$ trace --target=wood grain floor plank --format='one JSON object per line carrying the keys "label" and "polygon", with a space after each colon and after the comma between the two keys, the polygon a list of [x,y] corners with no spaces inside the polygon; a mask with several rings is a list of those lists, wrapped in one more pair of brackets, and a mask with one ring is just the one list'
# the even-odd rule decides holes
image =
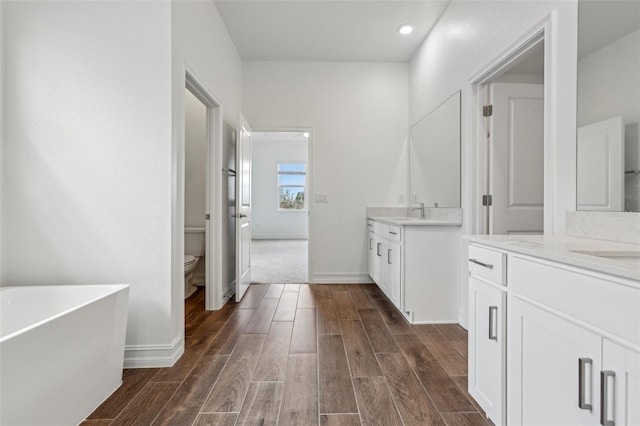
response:
{"label": "wood grain floor plank", "polygon": [[345,349],[351,373],[351,377],[366,377],[381,376],[382,374],[362,323],[358,320],[341,320],[340,322]]}
{"label": "wood grain floor plank", "polygon": [[278,304],[278,299],[264,298],[259,305],[249,323],[244,331],[245,334],[267,334]]}
{"label": "wood grain floor plank", "polygon": [[281,408],[280,410],[279,425],[295,426],[304,425],[312,426],[318,424],[318,388],[317,359],[316,354],[290,354],[289,358]]}
{"label": "wood grain floor plank", "polygon": [[383,291],[375,284],[371,284],[367,285],[364,285],[361,287],[370,298],[371,299],[379,298],[383,298],[387,296],[385,296]]}
{"label": "wood grain floor plank", "polygon": [[179,382],[171,382],[151,383],[151,382],[146,385],[118,416],[113,420],[112,425],[147,425],[151,424],[165,404],[176,390],[180,384]]}
{"label": "wood grain floor plank", "polygon": [[212,343],[220,330],[224,327],[225,322],[221,321],[216,321],[208,325],[207,329],[210,333],[204,333],[197,331],[191,336],[186,339],[184,353],[172,367],[162,369],[152,379],[153,382],[159,382],[180,381],[184,380]]}
{"label": "wood grain floor plank", "polygon": [[407,361],[419,379],[439,411],[446,412],[476,411],[475,407],[465,393],[461,391],[459,387],[442,366],[440,362],[436,358],[416,335],[397,335],[395,337]]}
{"label": "wood grain floor plank", "polygon": [[316,302],[318,334],[341,334],[340,323],[337,310],[336,301],[332,299],[321,299]]}
{"label": "wood grain floor plank", "polygon": [[458,324],[436,324],[435,326],[440,333],[444,335],[451,345],[463,355],[463,357],[467,358],[468,348],[468,332],[462,327]]}
{"label": "wood grain floor plank", "polygon": [[224,326],[218,333],[207,350],[205,351],[205,355],[227,355],[231,354],[233,350],[255,312],[253,309],[237,309]]}
{"label": "wood grain floor plank", "polygon": [[301,284],[299,290],[298,309],[311,309],[315,308],[315,298],[314,294],[310,288],[310,284]]}
{"label": "wood grain floor plank", "polygon": [[341,335],[320,335],[318,339],[319,407],[320,413],[357,413],[358,409],[355,398],[351,379],[343,342]]}
{"label": "wood grain floor plank", "polygon": [[487,419],[478,413],[441,413],[448,426],[486,426],[493,425]]}
{"label": "wood grain floor plank", "polygon": [[320,426],[361,426],[360,416],[357,414],[324,414],[320,416]]}
{"label": "wood grain floor plank", "polygon": [[422,385],[401,353],[381,353],[377,355],[380,365],[392,394],[405,426],[439,425],[444,426],[445,424],[437,409],[425,391]]}
{"label": "wood grain floor plank", "polygon": [[402,421],[394,404],[391,394],[384,377],[362,377],[353,379],[353,384],[358,404],[361,420],[363,425],[402,426]]}
{"label": "wood grain floor plank", "polygon": [[242,335],[229,359],[218,380],[204,404],[201,411],[206,412],[239,412],[250,383],[251,378],[256,365],[265,339],[265,335],[259,334],[245,334]]}
{"label": "wood grain floor plank", "polygon": [[123,371],[122,384],[110,397],[88,416],[89,419],[114,419],[125,407],[150,381],[161,369],[151,368],[149,369],[126,369]]}
{"label": "wood grain floor plank", "polygon": [[87,419],[80,423],[80,426],[106,426],[111,424],[112,420],[110,419]]}
{"label": "wood grain floor plank", "polygon": [[451,376],[452,379],[456,384],[461,391],[471,402],[475,408],[475,411],[479,412],[483,417],[486,417],[486,413],[484,411],[479,405],[475,399],[469,394],[468,389],[468,376]]}
{"label": "wood grain floor plank", "polygon": [[197,418],[193,425],[194,426],[235,426],[238,415],[237,413],[200,413]]}
{"label": "wood grain floor plank", "polygon": [[377,310],[373,309],[359,309],[358,311],[364,327],[373,348],[374,352],[378,353],[395,352],[399,352],[400,350],[393,337],[384,323]]}
{"label": "wood grain floor plank", "polygon": [[197,416],[201,407],[215,383],[224,367],[229,357],[230,356],[203,356],[193,370],[165,405],[152,425],[191,425]]}
{"label": "wood grain floor plank", "polygon": [[252,381],[284,381],[286,374],[289,348],[293,326],[293,322],[273,322],[266,337],[258,363],[253,375]]}
{"label": "wood grain floor plank", "polygon": [[279,300],[277,308],[272,321],[294,321],[297,305],[298,296],[297,292],[290,292],[284,291],[282,295]]}
{"label": "wood grain floor plank", "polygon": [[374,308],[369,297],[362,287],[362,286],[358,285],[354,285],[349,289],[354,306],[357,310],[362,309],[372,309]]}
{"label": "wood grain floor plank", "polygon": [[383,298],[376,298],[372,299],[372,302],[378,311],[389,330],[393,334],[409,334],[414,333],[413,329],[391,302],[385,297]]}
{"label": "wood grain floor plank", "polygon": [[333,298],[335,301],[337,311],[339,319],[346,319],[359,320],[360,318],[354,304],[350,291],[346,289],[339,289],[333,291]]}
{"label": "wood grain floor plank", "polygon": [[421,325],[414,327],[415,331],[422,340],[448,373],[452,376],[462,376],[467,375],[467,371],[468,363],[466,358],[448,342],[446,338],[432,325]]}
{"label": "wood grain floor plank", "polygon": [[317,346],[316,313],[316,309],[304,309],[298,308],[296,312],[296,316],[294,324],[291,343],[289,353],[317,353]]}
{"label": "wood grain floor plank", "polygon": [[283,386],[283,382],[252,382],[247,393],[246,398],[236,423],[237,426],[248,426],[259,425],[263,426],[276,425],[282,398]]}
{"label": "wood grain floor plank", "polygon": [[336,287],[336,285],[317,284],[319,285],[310,285],[309,287],[313,294],[316,301],[323,299],[329,299],[333,298],[333,291]]}
{"label": "wood grain floor plank", "polygon": [[271,284],[270,284],[268,289],[263,297],[266,298],[274,298],[278,299],[282,295],[284,288],[285,284],[279,284],[273,283]]}
{"label": "wood grain floor plank", "polygon": [[251,284],[244,295],[241,302],[239,304],[239,309],[256,309],[260,303],[270,284]]}
{"label": "wood grain floor plank", "polygon": [[283,292],[285,293],[289,292],[293,292],[298,293],[300,288],[300,284],[285,284],[285,286]]}

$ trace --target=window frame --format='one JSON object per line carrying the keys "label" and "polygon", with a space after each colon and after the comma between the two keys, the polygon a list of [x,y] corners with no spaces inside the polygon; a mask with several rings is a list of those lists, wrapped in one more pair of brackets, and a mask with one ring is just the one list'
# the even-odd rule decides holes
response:
{"label": "window frame", "polygon": [[[308,212],[308,166],[307,161],[278,161],[276,164],[276,204],[278,212]],[[304,203],[302,209],[288,208],[284,208],[280,207],[280,197],[281,187],[290,187],[303,188],[303,193]],[[304,185],[280,185],[280,175],[304,175]],[[280,172],[280,165],[297,164],[304,165],[304,173],[298,172]]]}

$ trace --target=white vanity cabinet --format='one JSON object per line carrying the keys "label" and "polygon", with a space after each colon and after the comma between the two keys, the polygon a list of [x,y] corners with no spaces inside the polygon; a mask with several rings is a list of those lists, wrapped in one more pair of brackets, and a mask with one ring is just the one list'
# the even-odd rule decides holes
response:
{"label": "white vanity cabinet", "polygon": [[508,383],[510,399],[508,413],[509,424],[522,425],[555,424],[578,425],[640,425],[640,419],[640,293],[639,283],[561,264],[513,254],[509,264],[509,284],[512,288],[509,304],[508,360]]}
{"label": "white vanity cabinet", "polygon": [[[585,257],[572,262],[572,251],[560,252],[556,242],[547,243],[553,254],[543,253],[544,258],[509,250],[503,244],[498,247],[481,245],[476,241],[469,245],[469,391],[496,424],[521,425],[640,425],[640,282],[636,279],[623,278],[579,266]],[[503,314],[492,317],[492,309]],[[515,246],[529,246],[516,241]],[[568,259],[566,263],[554,259]]]}
{"label": "white vanity cabinet", "polygon": [[415,220],[421,224],[401,225],[389,221],[369,220],[372,224],[369,236],[369,275],[402,314],[412,323],[444,323],[457,322],[458,318],[457,305],[458,261],[460,245],[459,225],[436,221]]}
{"label": "white vanity cabinet", "polygon": [[506,255],[501,252],[481,247],[469,245],[469,316],[468,345],[469,360],[468,371],[469,391],[496,426],[504,424],[506,380],[506,291],[505,283]]}

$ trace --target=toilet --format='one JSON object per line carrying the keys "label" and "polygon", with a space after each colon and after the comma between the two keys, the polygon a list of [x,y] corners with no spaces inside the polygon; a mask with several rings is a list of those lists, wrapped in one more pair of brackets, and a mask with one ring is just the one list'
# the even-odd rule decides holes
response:
{"label": "toilet", "polygon": [[185,299],[192,295],[197,289],[194,281],[195,271],[200,259],[204,257],[205,245],[205,228],[193,227],[185,227],[185,240],[184,245],[185,249],[184,260],[185,284]]}

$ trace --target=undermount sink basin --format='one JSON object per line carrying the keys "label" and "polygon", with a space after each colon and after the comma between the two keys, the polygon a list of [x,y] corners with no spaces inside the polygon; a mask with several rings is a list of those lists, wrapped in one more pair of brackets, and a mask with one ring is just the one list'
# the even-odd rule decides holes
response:
{"label": "undermount sink basin", "polygon": [[574,250],[573,252],[577,253],[606,258],[619,259],[623,260],[640,259],[640,251],[586,251]]}

